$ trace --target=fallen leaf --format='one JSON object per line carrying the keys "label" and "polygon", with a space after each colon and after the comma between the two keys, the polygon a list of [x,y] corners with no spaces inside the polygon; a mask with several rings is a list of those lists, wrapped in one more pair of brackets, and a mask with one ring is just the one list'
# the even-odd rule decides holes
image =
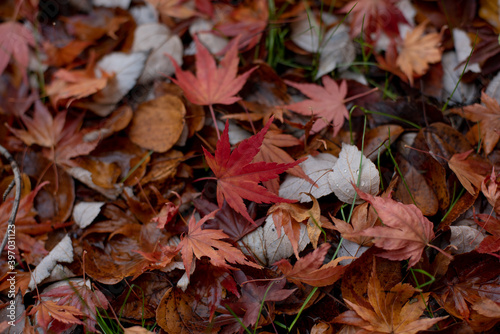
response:
{"label": "fallen leaf", "polygon": [[[243,325],[248,326],[256,324],[260,314],[261,306],[264,302],[268,307],[272,307],[271,302],[280,301],[284,300],[292,294],[297,289],[283,289],[287,280],[273,281],[265,285],[257,285],[255,282],[249,281],[245,274],[241,271],[236,271],[234,275],[236,281],[241,285],[241,296],[236,303],[226,303],[225,307],[230,309],[238,315],[243,313],[242,320]],[[267,314],[260,317],[261,320],[273,315],[271,312],[266,312]]]}
{"label": "fallen leaf", "polygon": [[479,122],[482,146],[486,154],[489,155],[494,149],[500,138],[500,134],[498,130],[500,127],[500,105],[496,99],[488,95],[483,91],[481,94],[481,100],[482,104],[475,104],[450,110],[451,113],[458,114],[474,123]]}
{"label": "fallen leaf", "polygon": [[[359,149],[354,145],[349,145],[342,142],[342,149],[336,162],[333,168],[333,173],[328,174],[329,182],[333,191],[338,198],[345,203],[351,204],[354,201],[356,192],[352,184],[357,184],[360,190],[375,196],[379,190],[380,180],[378,171],[373,162],[365,157]],[[361,203],[363,199],[357,198],[355,202],[357,204]]]}
{"label": "fallen leaf", "polygon": [[256,268],[261,268],[260,266],[246,259],[243,253],[229,243],[220,240],[228,237],[225,233],[220,230],[200,229],[204,223],[215,216],[216,210],[196,222],[194,215],[192,215],[188,223],[189,231],[182,239],[177,248],[181,253],[188,278],[191,273],[191,269],[194,258],[200,259],[204,256],[209,257],[212,264],[224,268],[235,269],[225,262],[242,264]]}
{"label": "fallen leaf", "polygon": [[38,305],[34,306],[27,314],[32,315],[36,314],[36,320],[39,327],[48,331],[49,326],[53,319],[67,324],[77,324],[84,325],[76,316],[84,316],[76,307],[67,305],[58,305],[53,301],[50,300],[46,301],[41,300]]}
{"label": "fallen leaf", "polygon": [[229,130],[228,121],[226,121],[226,125],[222,135],[216,146],[215,157],[211,154],[203,147],[204,154],[208,165],[214,173],[217,180],[217,200],[219,207],[222,207],[224,200],[236,211],[252,222],[254,221],[249,215],[246,207],[242,199],[247,199],[258,203],[293,202],[295,201],[282,198],[270,192],[265,188],[257,184],[261,181],[266,181],[278,177],[279,174],[295,166],[305,159],[301,159],[291,163],[281,164],[274,162],[270,163],[264,162],[251,163],[255,156],[259,151],[266,133],[273,120],[272,117],[263,129],[255,135],[239,143],[238,147],[231,153],[229,142],[228,132]]}
{"label": "fallen leaf", "polygon": [[388,198],[374,197],[361,191],[357,190],[359,196],[371,204],[376,211],[384,226],[372,227],[358,233],[357,235],[374,237],[374,245],[386,251],[377,255],[392,260],[400,260],[409,259],[409,267],[413,267],[420,260],[423,251],[425,247],[430,246],[430,242],[435,236],[433,230],[433,225],[427,218],[423,216],[420,210],[413,204],[407,205],[400,203]]}
{"label": "fallen leaf", "polygon": [[345,268],[344,266],[337,266],[338,262],[338,259],[323,265],[323,262],[330,246],[329,244],[323,244],[312,252],[301,258],[292,266],[288,260],[283,259],[273,264],[278,267],[288,281],[301,287],[302,283],[317,287],[321,287],[331,285],[341,278]]}
{"label": "fallen leaf", "polygon": [[167,151],[172,148],[182,134],[185,122],[184,117],[186,113],[186,109],[181,99],[172,95],[164,95],[153,100],[141,103],[135,111],[129,130],[129,137],[131,141],[139,146],[149,150],[162,153]]}
{"label": "fallen leaf", "polygon": [[82,229],[90,225],[99,214],[101,210],[101,208],[106,202],[80,202],[73,207],[73,218],[76,224]]}
{"label": "fallen leaf", "polygon": [[0,75],[4,72],[12,56],[23,73],[26,71],[29,64],[29,47],[35,47],[35,39],[31,31],[26,27],[20,23],[13,21],[7,21],[0,24]]}
{"label": "fallen leaf", "polygon": [[477,214],[476,217],[475,222],[484,229],[488,232],[492,234],[485,237],[482,241],[477,249],[478,252],[483,253],[497,253],[500,249],[500,220],[490,215],[484,214]]}
{"label": "fallen leaf", "polygon": [[419,77],[425,74],[429,68],[429,64],[433,64],[441,61],[442,53],[443,49],[440,47],[442,34],[436,33],[431,33],[424,35],[424,31],[428,22],[424,21],[411,31],[407,33],[396,61],[396,63],[402,71],[408,78],[411,86],[413,85],[415,77]]}
{"label": "fallen leaf", "polygon": [[453,155],[449,161],[448,164],[450,168],[455,174],[464,188],[472,195],[475,195],[478,190],[480,189],[483,182],[491,170],[491,166],[488,162],[475,159],[467,159],[473,150],[469,150],[469,151]]}
{"label": "fallen leaf", "polygon": [[280,187],[279,195],[285,198],[297,200],[300,202],[310,202],[312,198],[307,195],[309,192],[313,197],[318,198],[331,194],[333,191],[328,175],[333,172],[333,167],[337,160],[337,158],[331,154],[327,153],[321,153],[314,156],[309,155],[306,160],[300,163],[299,165],[307,176],[314,181],[315,186],[313,185],[305,179],[291,175],[287,175]]}
{"label": "fallen leaf", "polygon": [[374,265],[367,289],[368,299],[369,305],[363,306],[345,299],[345,301],[351,310],[345,312],[334,319],[334,322],[341,323],[357,327],[368,332],[383,333],[395,333],[415,334],[420,331],[428,329],[432,326],[446,317],[424,318],[420,318],[425,310],[429,297],[429,293],[418,294],[415,299],[413,297],[418,291],[410,285],[405,283],[399,283],[394,286],[387,292],[383,289],[376,272]]}
{"label": "fallen leaf", "polygon": [[[279,236],[272,215],[267,217],[264,226],[258,228],[254,231],[244,236],[238,243],[243,253],[252,256],[260,263],[265,266],[269,265],[275,262],[289,257],[294,254],[294,249],[290,241],[285,233],[284,229],[280,230]],[[298,247],[298,252],[302,251],[310,242],[305,224],[301,224],[300,227]]]}
{"label": "fallen leaf", "polygon": [[239,59],[237,55],[237,40],[227,52],[217,68],[214,59],[196,36],[194,38],[197,50],[196,57],[196,76],[187,71],[182,71],[177,63],[173,58],[171,59],[175,67],[176,79],[172,79],[184,92],[187,99],[194,104],[202,105],[223,104],[232,104],[241,99],[235,95],[240,91],[249,75],[256,69],[254,68],[238,76],[237,73]]}
{"label": "fallen leaf", "polygon": [[344,79],[339,86],[330,76],[323,76],[322,79],[323,86],[308,83],[304,84],[284,80],[287,84],[297,89],[305,95],[310,98],[302,101],[287,105],[286,108],[306,116],[315,116],[320,118],[314,124],[311,130],[314,133],[318,132],[332,123],[334,129],[333,136],[335,137],[343,126],[344,122],[349,116],[349,112],[345,106],[347,91],[347,84]]}

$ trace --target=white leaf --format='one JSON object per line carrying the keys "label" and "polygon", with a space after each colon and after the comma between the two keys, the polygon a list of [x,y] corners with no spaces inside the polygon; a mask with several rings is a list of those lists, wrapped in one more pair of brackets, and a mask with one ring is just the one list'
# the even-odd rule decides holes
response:
{"label": "white leaf", "polygon": [[[279,237],[273,220],[271,215],[267,217],[265,224],[252,232],[244,236],[238,243],[243,253],[254,257],[262,264],[266,266],[282,259],[288,258],[294,254],[292,245],[285,233],[283,227],[281,231],[281,237]],[[302,251],[310,242],[305,224],[301,224],[298,251]]]}
{"label": "white leaf", "polygon": [[[378,194],[380,182],[379,174],[373,162],[368,159],[360,152],[356,146],[343,143],[341,152],[332,172],[328,175],[332,189],[336,196],[342,201],[346,203],[352,203],[355,195],[355,191],[352,183],[357,184],[359,174],[361,174],[359,185],[359,189],[372,195]],[[364,202],[357,196],[356,204]],[[361,170],[360,168],[361,157],[362,159]]]}
{"label": "white leaf", "polygon": [[51,272],[58,262],[71,263],[73,260],[73,249],[72,242],[69,236],[67,234],[50,252],[38,265],[33,271],[31,277],[30,282],[28,287],[32,290],[38,284],[42,282],[45,278],[49,277]]}
{"label": "white leaf", "polygon": [[132,47],[132,52],[151,51],[148,57],[143,71],[137,83],[144,84],[154,81],[156,79],[172,75],[176,71],[170,59],[164,54],[169,54],[181,67],[182,63],[183,46],[181,39],[170,31],[165,25],[156,23],[139,25],[136,29],[134,35],[134,41]]}
{"label": "white leaf", "polygon": [[82,229],[90,225],[99,214],[102,206],[106,203],[103,202],[80,202],[74,206],[73,213],[73,218],[76,224]]}
{"label": "white leaf", "polygon": [[[115,52],[105,56],[98,62],[95,70],[97,78],[102,75],[101,70],[103,70],[110,75],[115,75],[108,82],[106,87],[92,96],[95,103],[103,105],[113,105],[120,101],[135,85],[139,76],[142,73],[147,56],[147,52],[137,52],[129,54],[119,52]],[[95,113],[103,117],[108,116],[114,108],[105,112],[101,109],[97,108],[91,108]]]}
{"label": "white leaf", "polygon": [[284,198],[298,200],[301,202],[311,202],[312,200],[306,193],[310,193],[313,197],[318,198],[332,193],[333,191],[328,176],[332,171],[332,169],[337,159],[336,157],[328,153],[320,153],[314,157],[312,156],[308,156],[307,160],[299,164],[307,175],[319,186],[317,188],[307,181],[301,178],[290,175],[287,175],[280,187],[279,195]]}
{"label": "white leaf", "polygon": [[[364,252],[370,248],[371,247],[362,246],[352,241],[345,239],[343,239],[342,243],[340,246],[339,253],[338,251],[337,258],[338,258],[346,256],[349,257],[360,257]],[[347,260],[343,260],[339,263],[342,265],[347,265],[351,263],[354,259],[345,259]]]}
{"label": "white leaf", "polygon": [[[228,43],[226,39],[221,37],[217,35],[212,32],[214,24],[212,21],[200,18],[195,20],[189,27],[189,32],[191,36],[197,35],[200,42],[213,54],[217,54],[225,48]],[[188,53],[185,54],[188,55]]]}
{"label": "white leaf", "polygon": [[455,246],[451,249],[453,254],[460,254],[469,252],[477,248],[482,241],[485,237],[483,230],[476,224],[474,220],[470,219],[464,219],[453,224],[455,225],[450,227],[451,234],[450,239],[450,245]]}

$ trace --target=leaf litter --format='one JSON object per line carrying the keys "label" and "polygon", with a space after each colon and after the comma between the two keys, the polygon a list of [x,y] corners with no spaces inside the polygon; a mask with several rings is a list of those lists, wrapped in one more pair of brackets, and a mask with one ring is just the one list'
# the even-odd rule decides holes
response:
{"label": "leaf litter", "polygon": [[[42,1],[10,1],[0,5],[0,36],[1,146],[18,162],[20,176],[7,157],[1,163],[0,233],[9,239],[0,259],[1,315],[0,330],[10,332],[60,332],[149,333],[220,332],[416,333],[429,330],[498,333],[500,310],[499,256],[500,251],[499,154],[498,48],[499,8],[487,1],[442,2],[396,0],[323,2],[287,1],[125,1],[102,0],[80,4],[73,2],[50,13]],[[16,200],[10,185],[15,178],[23,180],[14,233],[7,225]],[[5,313],[14,302],[15,315]]]}

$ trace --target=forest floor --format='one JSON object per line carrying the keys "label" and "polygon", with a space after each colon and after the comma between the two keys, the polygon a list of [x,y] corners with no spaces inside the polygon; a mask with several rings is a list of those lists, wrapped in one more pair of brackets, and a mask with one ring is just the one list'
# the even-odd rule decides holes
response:
{"label": "forest floor", "polygon": [[0,332],[7,333],[418,333],[499,333],[500,315],[500,148],[500,10],[497,0],[451,1],[396,0],[322,1],[286,0],[228,1],[188,0],[102,0],[70,1],[7,0],[0,3],[0,169],[0,236],[4,242],[0,259]]}

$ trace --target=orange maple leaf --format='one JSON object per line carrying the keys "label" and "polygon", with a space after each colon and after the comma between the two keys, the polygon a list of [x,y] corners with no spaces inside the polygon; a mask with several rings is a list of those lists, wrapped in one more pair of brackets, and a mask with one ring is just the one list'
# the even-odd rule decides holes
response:
{"label": "orange maple leaf", "polygon": [[301,258],[292,266],[288,260],[283,259],[275,263],[286,278],[289,281],[300,286],[304,283],[312,286],[319,287],[330,285],[336,282],[343,274],[346,268],[345,266],[337,266],[340,259],[335,260],[327,264],[323,265],[323,261],[330,247],[330,244],[323,244],[312,252]]}
{"label": "orange maple leaf", "polygon": [[215,266],[231,269],[236,269],[225,262],[242,264],[256,268],[261,268],[261,266],[249,261],[241,251],[230,244],[220,240],[230,238],[222,230],[202,229],[202,225],[208,220],[213,218],[218,211],[214,211],[196,222],[193,214],[188,223],[188,233],[183,236],[177,248],[181,253],[187,276],[190,277],[192,264],[194,258],[200,259],[204,256],[209,257],[211,263]]}
{"label": "orange maple leaf", "polygon": [[46,331],[47,331],[51,321],[56,320],[68,324],[78,324],[83,325],[83,322],[79,320],[76,316],[83,316],[84,314],[78,309],[74,306],[66,305],[57,305],[54,301],[50,300],[45,301],[41,300],[39,304],[32,308],[28,314],[29,315],[36,314],[37,324]]}
{"label": "orange maple leaf", "polygon": [[402,71],[408,78],[411,86],[414,82],[414,77],[419,77],[425,74],[429,68],[429,64],[433,64],[441,61],[442,54],[443,50],[440,46],[441,43],[442,33],[430,33],[424,36],[423,33],[428,21],[424,21],[412,31],[407,33],[396,61],[396,63]]}
{"label": "orange maple leaf", "polygon": [[318,132],[333,122],[334,132],[335,137],[343,126],[345,119],[349,118],[349,112],[345,106],[347,90],[347,85],[344,79],[339,86],[330,76],[323,76],[322,81],[324,87],[314,84],[305,84],[297,83],[285,80],[287,84],[297,89],[310,98],[293,104],[287,105],[286,108],[306,116],[314,115],[321,119],[316,121],[310,130],[314,133]]}
{"label": "orange maple leaf", "polygon": [[[489,96],[483,91],[481,94],[481,102],[484,104],[475,104],[459,108],[451,109],[449,112],[460,115],[474,123],[479,123],[480,132],[476,129],[475,133],[481,132],[481,140],[484,151],[488,155],[493,151],[500,138],[500,106],[497,100]],[[474,126],[470,131],[474,131]]]}
{"label": "orange maple leaf", "polygon": [[216,146],[215,157],[204,148],[203,149],[207,163],[215,175],[217,182],[217,199],[219,207],[222,208],[224,200],[235,210],[251,222],[253,222],[247,211],[243,198],[259,203],[263,203],[286,202],[290,203],[296,201],[282,198],[258,184],[262,181],[267,181],[277,177],[286,170],[295,166],[305,159],[300,159],[291,163],[286,164],[262,162],[251,163],[255,156],[259,151],[266,133],[274,118],[271,118],[263,129],[255,135],[241,142],[235,150],[231,153],[228,131],[228,121],[222,135]]}
{"label": "orange maple leaf", "polygon": [[367,291],[368,297],[368,303],[360,305],[344,298],[344,300],[351,310],[344,312],[332,321],[358,327],[359,332],[368,333],[414,334],[421,330],[425,330],[429,328],[446,317],[427,318],[420,318],[426,307],[427,302],[429,298],[429,293],[424,293],[412,300],[413,295],[419,291],[408,284],[404,283],[398,283],[387,292],[383,289],[379,280],[376,274],[375,264],[368,285]]}

